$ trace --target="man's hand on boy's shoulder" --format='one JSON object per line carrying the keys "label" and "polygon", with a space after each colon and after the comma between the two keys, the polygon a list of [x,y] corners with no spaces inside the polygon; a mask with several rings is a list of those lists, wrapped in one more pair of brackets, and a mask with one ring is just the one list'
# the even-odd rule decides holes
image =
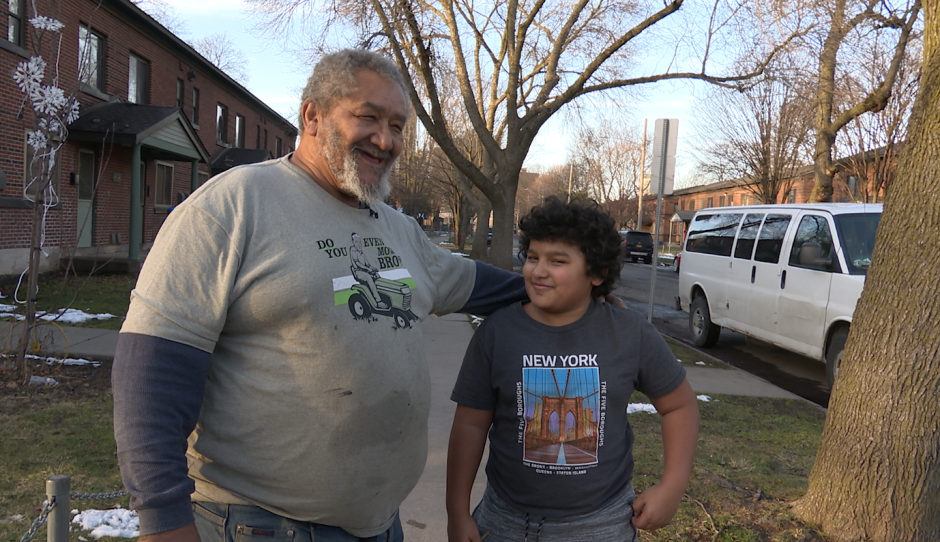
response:
{"label": "man's hand on boy's shoulder", "polygon": [[597,299],[603,302],[610,303],[618,307],[626,309],[627,308],[624,302],[620,298],[613,295],[613,294],[609,294],[604,297],[598,297]]}
{"label": "man's hand on boy's shoulder", "polygon": [[448,542],[481,542],[481,536],[475,522],[469,514],[465,514],[458,518],[452,517],[448,517]]}
{"label": "man's hand on boy's shoulder", "polygon": [[638,495],[633,504],[634,516],[632,520],[634,526],[639,529],[650,530],[661,528],[669,524],[676,513],[685,490],[675,490],[659,484],[655,484]]}

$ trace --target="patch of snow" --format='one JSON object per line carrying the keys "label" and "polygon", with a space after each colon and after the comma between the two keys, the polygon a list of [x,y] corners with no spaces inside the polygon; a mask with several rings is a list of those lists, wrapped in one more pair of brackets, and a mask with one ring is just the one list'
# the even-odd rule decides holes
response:
{"label": "patch of snow", "polygon": [[699,361],[694,363],[697,365],[707,365],[706,363],[702,361]]}
{"label": "patch of snow", "polygon": [[[38,318],[45,321],[53,321],[64,324],[75,324],[95,319],[100,320],[106,320],[117,316],[108,313],[92,314],[76,309],[59,309],[56,313],[51,313],[42,311],[37,313]],[[22,315],[14,314],[15,307],[11,305],[0,304],[0,318],[12,317],[17,320],[23,320],[26,318]]]}
{"label": "patch of snow", "polygon": [[627,409],[627,414],[630,414],[640,412],[644,412],[654,414],[658,412],[652,404],[636,403],[629,403]]}
{"label": "patch of snow", "polygon": [[[644,412],[652,414],[658,413],[656,409],[652,404],[640,403],[629,403],[627,409],[627,414],[631,414],[639,412]],[[707,395],[699,395],[695,397],[700,401],[705,402],[715,401]]]}
{"label": "patch of snow", "polygon": [[4,519],[0,520],[0,525],[12,523],[17,522],[24,520],[24,516],[21,514],[16,514],[8,517]]}
{"label": "patch of snow", "polygon": [[79,513],[72,519],[72,523],[78,525],[80,530],[89,531],[90,536],[96,540],[106,536],[111,537],[134,538],[139,536],[139,519],[136,511],[119,508],[110,510],[87,510]]}
{"label": "patch of snow", "polygon": [[55,313],[36,313],[40,319],[48,321],[54,321],[67,324],[72,323],[81,323],[85,321],[94,319],[105,320],[117,317],[108,313],[94,314],[90,314],[80,310],[74,309],[60,309]]}

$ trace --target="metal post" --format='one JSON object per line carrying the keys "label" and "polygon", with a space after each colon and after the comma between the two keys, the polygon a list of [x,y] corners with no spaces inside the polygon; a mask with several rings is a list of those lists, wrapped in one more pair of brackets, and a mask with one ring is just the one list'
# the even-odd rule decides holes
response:
{"label": "metal post", "polygon": [[659,177],[657,195],[657,202],[655,219],[652,228],[653,232],[653,249],[648,311],[648,322],[652,322],[653,317],[654,301],[659,252],[658,248],[660,236],[663,196],[666,174],[667,150],[669,140],[670,122],[666,118],[663,125],[663,132],[662,147],[660,155],[661,164],[659,170]]}
{"label": "metal post", "polygon": [[141,189],[141,173],[140,169],[141,159],[141,145],[137,144],[133,146],[132,155],[132,169],[130,193],[131,197],[130,208],[129,250],[128,255],[128,260],[139,260],[143,234],[143,217],[142,202],[145,195]]}
{"label": "metal post", "polygon": [[47,542],[69,542],[70,506],[69,498],[70,494],[70,477],[66,475],[56,475],[48,478],[46,482],[46,491],[48,500],[56,504],[48,516],[47,529]]}
{"label": "metal post", "polygon": [[647,127],[647,119],[643,119],[643,128],[640,165],[640,174],[637,183],[637,192],[638,214],[636,230],[642,231],[642,195],[643,181],[645,177],[646,143]]}

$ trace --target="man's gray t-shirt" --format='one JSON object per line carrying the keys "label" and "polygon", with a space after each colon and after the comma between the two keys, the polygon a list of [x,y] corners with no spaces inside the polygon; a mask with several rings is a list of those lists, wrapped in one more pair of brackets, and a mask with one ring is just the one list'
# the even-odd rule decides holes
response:
{"label": "man's gray t-shirt", "polygon": [[430,383],[419,319],[459,310],[467,301],[475,283],[475,264],[433,245],[414,220],[381,203],[359,210],[333,198],[286,158],[235,168],[212,179],[173,211],[162,227],[140,276],[122,332],[162,338],[212,353],[204,399],[195,431],[190,435],[187,456],[196,491],[192,499],[229,504],[252,504],[293,519],[339,526],[360,537],[384,532],[394,519],[398,507],[417,482],[426,461]]}
{"label": "man's gray t-shirt", "polygon": [[489,434],[490,452],[486,469],[488,482],[498,495],[521,511],[557,518],[583,514],[598,508],[631,480],[633,468],[632,448],[634,437],[625,412],[634,389],[656,399],[675,390],[685,378],[685,372],[655,328],[635,312],[594,301],[584,316],[572,324],[556,327],[544,325],[526,315],[520,302],[494,313],[479,326],[467,351],[451,399],[469,408],[496,411]]}

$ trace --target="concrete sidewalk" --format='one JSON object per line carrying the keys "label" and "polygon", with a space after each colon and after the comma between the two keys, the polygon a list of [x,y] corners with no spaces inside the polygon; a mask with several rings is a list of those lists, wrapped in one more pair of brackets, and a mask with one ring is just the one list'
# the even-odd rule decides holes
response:
{"label": "concrete sidewalk", "polygon": [[[42,346],[42,355],[64,358],[80,358],[101,361],[108,361],[113,359],[119,331],[46,324],[40,324],[34,337]],[[19,342],[22,324],[10,322],[0,322],[0,351],[14,352]]]}

